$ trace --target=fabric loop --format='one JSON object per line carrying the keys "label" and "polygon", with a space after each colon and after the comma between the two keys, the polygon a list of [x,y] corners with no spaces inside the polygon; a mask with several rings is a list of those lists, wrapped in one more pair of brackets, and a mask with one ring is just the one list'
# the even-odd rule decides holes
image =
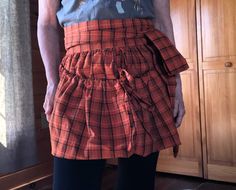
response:
{"label": "fabric loop", "polygon": [[[136,101],[136,104],[133,104],[134,108],[135,106],[135,110],[139,110],[140,108],[141,107],[148,111],[153,111],[154,109],[154,105],[150,102],[143,100],[144,99],[140,97],[134,88],[135,88],[134,84],[134,80],[136,80],[124,69],[120,69],[119,71],[120,75],[120,79],[119,80],[120,84],[123,88],[123,89],[126,93],[130,101],[131,102]],[[138,105],[140,106],[137,106]]]}

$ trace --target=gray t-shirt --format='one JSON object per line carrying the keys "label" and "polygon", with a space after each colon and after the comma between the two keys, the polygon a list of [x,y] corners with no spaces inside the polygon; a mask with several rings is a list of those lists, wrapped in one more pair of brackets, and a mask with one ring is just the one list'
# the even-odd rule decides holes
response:
{"label": "gray t-shirt", "polygon": [[153,0],[61,0],[61,5],[60,9],[57,13],[57,17],[59,22],[62,26],[67,26],[72,24],[81,22],[85,21],[103,19],[113,19],[122,18],[120,19],[129,18],[148,18],[153,19],[155,16],[154,11]]}

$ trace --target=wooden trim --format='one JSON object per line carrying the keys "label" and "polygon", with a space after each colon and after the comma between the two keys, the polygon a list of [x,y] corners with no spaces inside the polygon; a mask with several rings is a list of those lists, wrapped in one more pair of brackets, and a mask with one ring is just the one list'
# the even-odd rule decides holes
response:
{"label": "wooden trim", "polygon": [[199,83],[200,103],[200,119],[201,123],[200,124],[202,140],[202,161],[203,159],[202,165],[203,173],[203,177],[207,179],[208,178],[207,161],[207,143],[206,134],[205,115],[205,111],[204,92],[204,83],[202,57],[202,44],[201,25],[201,0],[196,0],[196,15],[197,31],[197,35],[198,55],[198,67],[199,73],[198,71],[199,77]]}
{"label": "wooden trim", "polygon": [[[156,168],[157,173],[158,172],[162,172],[176,174],[191,176],[198,177],[202,177],[202,169],[200,163],[195,161],[187,160],[176,160],[176,159],[172,157],[167,159],[165,158],[160,157],[158,160]],[[171,163],[171,164],[168,163],[172,162]]]}
{"label": "wooden trim", "polygon": [[209,170],[208,175],[209,179],[211,179],[219,181],[235,183],[236,169],[236,167],[228,166],[223,166],[212,164],[208,164],[208,168]]}
{"label": "wooden trim", "polygon": [[194,42],[196,46],[195,47],[195,59],[194,70],[196,73],[194,76],[194,82],[197,87],[196,86],[197,92],[196,97],[197,99],[196,104],[198,113],[194,116],[198,118],[197,119],[198,124],[197,125],[198,129],[197,131],[198,135],[197,136],[199,145],[198,150],[202,152],[198,154],[199,164],[197,167],[199,167],[199,177],[203,177],[204,178],[203,158],[202,139],[201,132],[202,134],[201,121],[201,102],[200,97],[201,97],[200,93],[200,89],[199,70],[199,55],[198,32],[197,34],[198,26],[198,19],[197,15],[200,7],[198,7],[197,2],[197,0],[194,0],[194,7],[195,15],[194,13],[195,24],[194,31],[196,32]]}
{"label": "wooden trim", "polygon": [[0,184],[1,190],[13,190],[22,187],[31,183],[34,182],[41,180],[48,177],[52,176],[53,164],[51,159],[50,161],[43,163],[41,163],[32,167],[21,170],[14,173],[13,173],[0,177]]}

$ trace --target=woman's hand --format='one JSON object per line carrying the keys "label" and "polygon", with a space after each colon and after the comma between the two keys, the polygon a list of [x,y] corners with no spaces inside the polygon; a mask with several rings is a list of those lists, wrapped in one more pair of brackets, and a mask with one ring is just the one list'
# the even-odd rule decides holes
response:
{"label": "woman's hand", "polygon": [[176,86],[175,103],[174,112],[175,124],[177,128],[181,126],[182,121],[185,114],[185,109],[184,102],[183,98],[182,89],[181,79],[179,74],[177,74],[176,79],[177,84]]}
{"label": "woman's hand", "polygon": [[[185,114],[185,108],[183,98],[182,90],[182,86],[181,79],[179,74],[177,74],[176,79],[177,84],[176,87],[175,103],[174,112],[175,124],[176,128],[180,127],[184,116]],[[179,150],[179,145],[177,145],[173,147],[173,153],[174,157],[177,157]]]}
{"label": "woman's hand", "polygon": [[173,153],[174,157],[177,157],[179,150],[179,145],[177,145],[173,147]]}
{"label": "woman's hand", "polygon": [[48,122],[50,121],[51,115],[53,109],[55,94],[56,93],[57,85],[53,84],[52,86],[52,84],[48,84],[47,87],[45,98],[43,106],[46,116]]}
{"label": "woman's hand", "polygon": [[[175,46],[175,43],[173,27],[173,26],[171,18],[170,9],[170,0],[154,0],[153,2],[155,14],[155,19],[153,19],[154,24],[156,28],[163,32],[170,40]],[[182,92],[181,79],[179,74],[177,74],[176,77],[177,86],[176,87],[175,106],[173,112],[175,120],[175,124],[177,128],[181,125],[183,118],[185,114],[185,109]],[[178,157],[177,156],[179,150],[179,146],[178,145],[173,147],[173,151],[174,157]]]}
{"label": "woman's hand", "polygon": [[45,98],[43,106],[46,115],[47,121],[49,121],[53,108],[53,104],[57,86],[59,78],[59,74],[58,72],[60,61],[60,54],[59,31],[59,24],[57,20],[56,14],[60,7],[60,0],[39,0],[39,14],[37,24],[37,34],[40,52],[43,62],[45,70],[46,77],[48,82]]}

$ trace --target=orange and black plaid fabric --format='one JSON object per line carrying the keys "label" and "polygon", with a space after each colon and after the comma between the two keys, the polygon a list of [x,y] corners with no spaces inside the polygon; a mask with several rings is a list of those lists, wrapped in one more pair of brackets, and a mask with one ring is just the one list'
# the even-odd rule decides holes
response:
{"label": "orange and black plaid fabric", "polygon": [[113,20],[93,20],[71,25],[64,28],[66,53],[59,67],[60,80],[56,91],[53,110],[49,124],[51,143],[51,151],[52,155],[69,159],[102,159],[122,157],[128,157],[135,153],[139,155],[145,156],[153,152],[181,144],[178,132],[175,126],[173,115],[174,100],[176,83],[175,78],[176,73],[186,70],[188,66],[185,60],[164,34],[154,28],[151,20],[145,19],[117,19]]}

